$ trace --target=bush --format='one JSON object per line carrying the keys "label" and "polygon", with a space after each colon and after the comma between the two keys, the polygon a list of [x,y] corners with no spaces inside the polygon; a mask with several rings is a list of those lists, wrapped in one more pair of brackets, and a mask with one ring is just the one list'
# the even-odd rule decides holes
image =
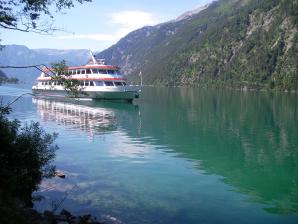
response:
{"label": "bush", "polygon": [[51,163],[55,157],[55,152],[59,147],[53,143],[57,136],[57,133],[50,134],[46,133],[40,126],[38,122],[32,122],[21,127],[20,122],[17,120],[10,121],[7,117],[10,111],[10,108],[0,107],[0,143],[1,147],[0,156],[0,206],[16,200],[27,206],[32,206],[32,192],[37,190],[42,178],[46,178],[50,177],[54,174],[55,168]]}

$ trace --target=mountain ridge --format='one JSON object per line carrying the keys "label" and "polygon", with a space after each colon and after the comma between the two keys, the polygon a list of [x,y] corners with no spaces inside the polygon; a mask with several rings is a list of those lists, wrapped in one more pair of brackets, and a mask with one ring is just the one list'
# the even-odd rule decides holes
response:
{"label": "mountain ridge", "polygon": [[[87,62],[89,57],[89,50],[85,49],[72,49],[68,50],[52,49],[45,48],[37,49],[30,49],[23,45],[6,45],[0,52],[0,65],[5,66],[25,66],[43,64],[49,66],[53,63],[61,61],[66,60],[67,65],[78,65],[83,64]],[[37,69],[31,68],[25,69],[1,69],[6,73],[8,77],[17,77],[20,81],[28,83],[33,83],[37,76],[41,73]]]}
{"label": "mountain ridge", "polygon": [[211,3],[209,4],[204,5],[192,10],[187,11],[179,16],[175,19],[172,21],[176,22],[182,20],[187,19],[196,14],[197,14],[203,10],[207,8],[208,8]]}
{"label": "mountain ridge", "polygon": [[205,9],[185,19],[161,24],[151,27],[146,27],[133,31],[123,38],[116,44],[98,54],[98,57],[106,58],[108,63],[117,64],[123,68],[124,72],[130,74],[133,81],[139,82],[138,73],[142,71],[144,84],[151,85],[188,86],[214,86],[257,89],[263,88],[278,89],[298,89],[297,58],[297,44],[298,40],[297,29],[297,19],[298,5],[297,0],[265,0],[261,1],[255,0],[221,0],[212,3]]}

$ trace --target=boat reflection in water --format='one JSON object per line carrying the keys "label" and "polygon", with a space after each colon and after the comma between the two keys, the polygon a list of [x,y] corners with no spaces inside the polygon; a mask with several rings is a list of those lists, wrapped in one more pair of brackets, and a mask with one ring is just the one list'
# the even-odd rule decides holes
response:
{"label": "boat reflection in water", "polygon": [[130,111],[137,115],[139,110],[137,105],[123,103],[107,102],[98,102],[90,100],[87,101],[67,99],[59,99],[59,101],[47,98],[33,97],[32,102],[37,105],[37,110],[42,120],[46,122],[54,122],[59,125],[63,125],[71,128],[72,129],[76,129],[83,130],[87,132],[92,136],[96,134],[101,134],[109,132],[116,131],[120,124],[123,116],[116,116],[121,113]]}

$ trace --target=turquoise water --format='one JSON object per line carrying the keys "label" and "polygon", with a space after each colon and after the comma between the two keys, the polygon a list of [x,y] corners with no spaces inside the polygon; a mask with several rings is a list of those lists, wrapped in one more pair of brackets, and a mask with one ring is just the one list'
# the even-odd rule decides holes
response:
{"label": "turquoise water", "polygon": [[[178,88],[147,88],[143,89],[141,97],[132,104],[113,102],[75,101],[61,101],[37,98],[27,95],[12,105],[13,111],[10,117],[20,119],[23,123],[31,120],[38,121],[46,131],[60,133],[57,142],[60,148],[57,152],[55,163],[58,169],[66,173],[66,179],[54,178],[43,182],[38,193],[46,198],[35,205],[38,210],[51,209],[65,197],[62,207],[78,214],[110,215],[125,223],[267,223],[298,223],[298,95],[294,93],[245,92]],[[3,104],[11,101],[17,96],[31,90],[18,86],[0,86],[0,94]]]}

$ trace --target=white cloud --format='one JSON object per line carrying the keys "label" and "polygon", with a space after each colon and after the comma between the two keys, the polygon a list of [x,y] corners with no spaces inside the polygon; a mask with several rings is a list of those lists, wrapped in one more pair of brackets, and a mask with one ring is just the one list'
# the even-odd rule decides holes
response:
{"label": "white cloud", "polygon": [[89,34],[78,34],[56,37],[59,39],[78,40],[80,39],[102,41],[111,42],[115,42],[130,32],[141,27],[149,25],[154,25],[160,22],[156,19],[155,19],[153,15],[147,12],[135,10],[136,11],[124,11],[112,13],[109,16],[111,20],[110,23],[115,24],[115,32],[108,34],[99,33]]}
{"label": "white cloud", "polygon": [[123,12],[119,12],[110,14],[111,17],[113,22],[120,25],[125,28],[130,28],[131,30],[135,29],[140,28],[147,25],[153,25],[159,22],[154,18],[154,16],[153,15],[147,12],[139,11],[121,11]]}

